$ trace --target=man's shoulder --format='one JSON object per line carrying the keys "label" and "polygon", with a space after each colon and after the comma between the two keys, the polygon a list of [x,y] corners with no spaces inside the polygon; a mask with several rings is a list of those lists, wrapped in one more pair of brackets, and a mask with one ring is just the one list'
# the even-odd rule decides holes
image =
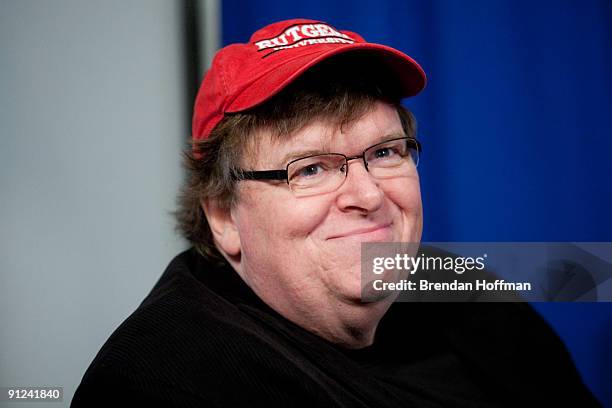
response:
{"label": "man's shoulder", "polygon": [[203,391],[195,386],[213,381],[222,374],[221,370],[230,370],[234,366],[230,360],[240,360],[241,351],[246,349],[238,345],[258,342],[256,326],[252,321],[239,307],[213,291],[194,276],[190,264],[191,253],[187,250],[173,260],[150,293],[140,305],[110,336],[93,361],[83,378],[81,388],[85,389],[95,384],[107,383],[111,379],[129,388],[151,386],[172,388],[178,386],[187,392],[197,394]]}

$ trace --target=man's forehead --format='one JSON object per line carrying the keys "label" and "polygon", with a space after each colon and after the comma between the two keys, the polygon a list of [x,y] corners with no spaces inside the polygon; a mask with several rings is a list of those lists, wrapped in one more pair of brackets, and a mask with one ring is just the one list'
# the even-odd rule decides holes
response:
{"label": "man's forehead", "polygon": [[251,147],[247,155],[246,162],[251,165],[260,168],[272,169],[285,164],[291,160],[292,156],[310,152],[314,153],[326,151],[331,151],[334,146],[335,133],[331,126],[328,127],[307,125],[301,129],[287,134],[275,134],[272,130],[266,129],[260,129],[255,132],[251,139]]}
{"label": "man's forehead", "polygon": [[297,158],[315,154],[332,152],[343,153],[348,155],[359,154],[364,149],[371,145],[392,137],[403,136],[403,130],[396,109],[384,103],[377,103],[375,108],[353,122],[343,124],[334,119],[320,118],[315,119],[301,128],[289,134],[275,135],[271,130],[265,129],[258,130],[252,139],[253,145],[250,164],[273,168],[269,166],[284,166],[290,161]]}

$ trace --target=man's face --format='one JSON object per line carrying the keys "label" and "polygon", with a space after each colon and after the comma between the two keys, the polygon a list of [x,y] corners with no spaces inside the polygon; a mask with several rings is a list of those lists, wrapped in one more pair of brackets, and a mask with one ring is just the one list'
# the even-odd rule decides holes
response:
{"label": "man's face", "polygon": [[[349,164],[348,177],[336,191],[313,196],[295,197],[286,183],[246,181],[240,183],[238,203],[232,208],[231,216],[239,237],[240,251],[238,273],[264,301],[280,312],[312,314],[342,305],[359,303],[361,282],[360,249],[362,242],[420,242],[422,227],[422,209],[418,175],[414,165],[402,176],[389,179],[376,179],[365,169],[362,160],[351,160]],[[285,140],[275,141],[266,134],[258,135],[259,146],[253,170],[284,169],[287,163],[283,158],[291,155],[316,151],[342,153],[348,156],[361,155],[363,150],[392,136],[403,135],[403,130],[395,108],[378,101],[372,110],[354,122],[339,128],[321,120],[315,121]]]}

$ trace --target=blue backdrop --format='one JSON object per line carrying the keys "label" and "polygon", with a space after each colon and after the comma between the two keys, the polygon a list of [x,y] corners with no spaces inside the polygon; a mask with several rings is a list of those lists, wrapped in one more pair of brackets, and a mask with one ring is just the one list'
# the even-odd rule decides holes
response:
{"label": "blue backdrop", "polygon": [[[223,5],[223,43],[246,42],[253,31],[273,21],[299,17],[323,20],[338,28],[356,31],[368,40],[393,46],[415,58],[428,73],[429,83],[424,93],[405,103],[417,116],[424,154],[420,168],[425,212],[424,241],[612,241],[612,0],[493,1],[487,0],[413,0],[336,2],[313,0],[305,2],[224,0]],[[602,304],[538,304],[534,305],[553,326],[568,346],[585,381],[603,403],[612,407],[612,303]]]}

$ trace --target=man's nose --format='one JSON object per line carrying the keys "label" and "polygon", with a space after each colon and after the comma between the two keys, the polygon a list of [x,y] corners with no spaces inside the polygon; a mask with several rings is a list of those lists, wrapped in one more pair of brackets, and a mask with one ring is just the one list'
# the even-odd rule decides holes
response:
{"label": "man's nose", "polygon": [[352,160],[348,162],[346,179],[338,191],[339,193],[337,200],[338,207],[343,211],[358,211],[364,213],[374,212],[380,208],[384,201],[384,193],[380,187],[379,181],[372,176],[365,167],[363,160]]}

